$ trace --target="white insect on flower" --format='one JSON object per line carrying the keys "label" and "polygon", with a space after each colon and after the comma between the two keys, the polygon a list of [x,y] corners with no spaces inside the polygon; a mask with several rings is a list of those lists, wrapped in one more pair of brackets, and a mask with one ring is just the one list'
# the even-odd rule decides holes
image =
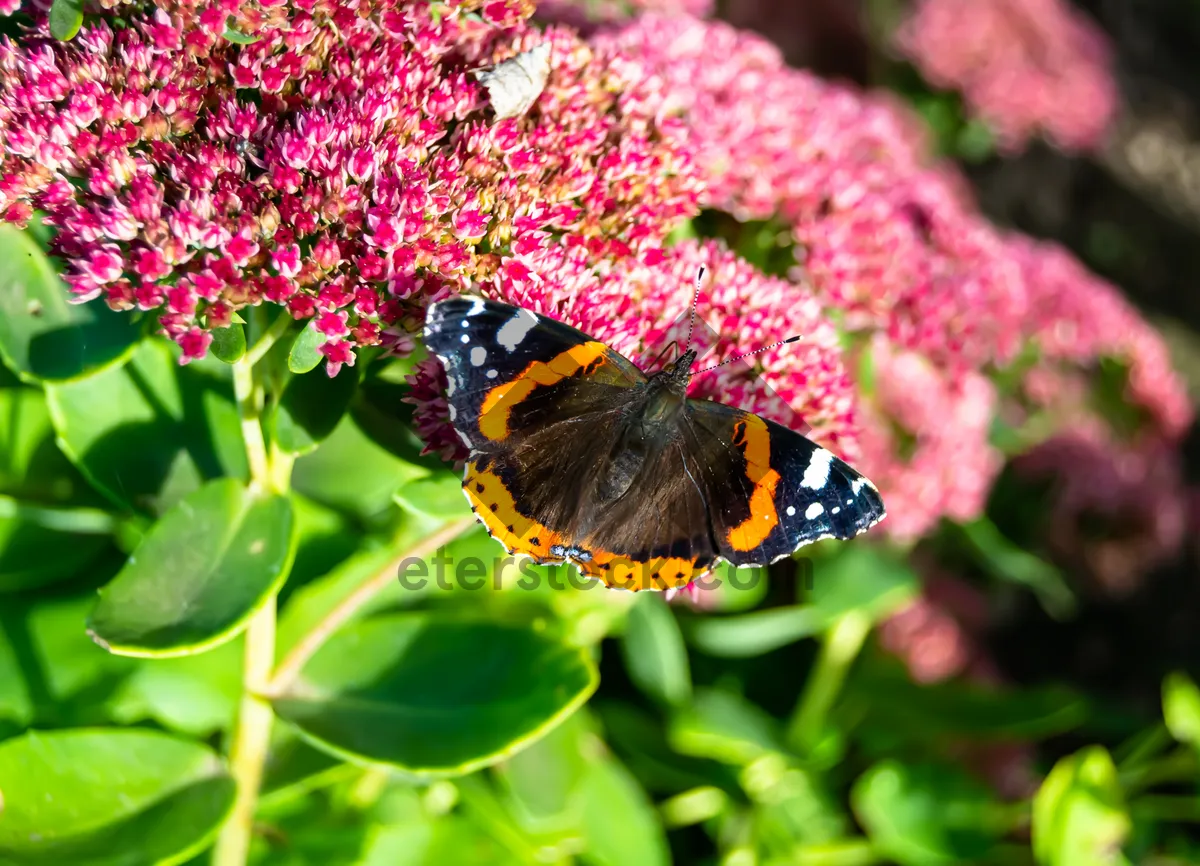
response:
{"label": "white insect on flower", "polygon": [[525,114],[544,89],[550,68],[550,43],[543,43],[493,67],[473,73],[487,90],[497,120]]}

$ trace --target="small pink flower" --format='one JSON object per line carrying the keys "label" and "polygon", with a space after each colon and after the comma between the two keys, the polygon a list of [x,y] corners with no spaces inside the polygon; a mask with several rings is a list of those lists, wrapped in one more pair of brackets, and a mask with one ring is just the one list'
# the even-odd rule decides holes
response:
{"label": "small pink flower", "polygon": [[225,251],[239,267],[247,265],[252,257],[256,255],[259,249],[259,245],[243,235],[239,234],[231,238],[225,247]]}
{"label": "small pink flower", "polygon": [[81,269],[98,284],[110,283],[120,278],[123,272],[124,261],[120,250],[114,245],[105,245],[93,251]]}
{"label": "small pink flower", "polygon": [[185,365],[194,360],[198,360],[204,357],[213,338],[210,332],[194,326],[175,338],[182,351],[179,363]]}
{"label": "small pink flower", "polygon": [[326,358],[326,373],[331,378],[337,377],[343,365],[354,366],[355,356],[350,343],[340,340],[326,342],[320,346],[320,351]]}
{"label": "small pink flower", "polygon": [[348,313],[343,311],[323,313],[318,315],[315,322],[316,329],[328,337],[334,338],[346,335],[349,331],[347,324]]}
{"label": "small pink flower", "polygon": [[153,281],[161,279],[170,273],[170,268],[161,250],[156,249],[145,249],[136,253],[132,269],[145,280]]}
{"label": "small pink flower", "polygon": [[275,249],[272,253],[272,264],[280,275],[289,278],[294,277],[300,271],[301,263],[301,254],[299,245],[293,243],[284,247]]}

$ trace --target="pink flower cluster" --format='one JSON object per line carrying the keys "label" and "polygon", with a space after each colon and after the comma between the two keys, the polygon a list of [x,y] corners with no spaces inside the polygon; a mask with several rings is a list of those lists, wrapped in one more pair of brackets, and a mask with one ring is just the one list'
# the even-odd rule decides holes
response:
{"label": "pink flower cluster", "polygon": [[715,0],[539,0],[535,15],[541,20],[573,26],[583,32],[605,25],[609,25],[632,19],[644,14],[685,15],[704,18],[714,14]]}
{"label": "pink flower cluster", "polygon": [[1104,34],[1067,0],[916,0],[907,20],[896,33],[895,44],[935,86],[960,90],[970,110],[986,121],[995,132],[1001,148],[1009,152],[1021,149],[1031,136],[1041,132],[1060,147],[1071,152],[1099,147],[1117,109],[1118,93],[1111,66],[1110,48]]}
{"label": "pink flower cluster", "polygon": [[[620,30],[596,37],[600,45],[614,45],[662,82],[660,112],[680,115],[706,185],[701,203],[744,219],[776,219],[790,227],[796,244],[795,284],[807,284],[856,339],[853,365],[874,371],[860,392],[862,467],[879,485],[891,514],[885,530],[902,539],[918,538],[944,516],[965,520],[979,513],[1002,458],[988,438],[1001,403],[989,376],[1012,362],[1030,340],[1049,358],[1056,354],[1078,374],[1103,355],[1127,358],[1131,365],[1130,399],[1148,408],[1164,431],[1175,436],[1191,416],[1182,386],[1167,362],[1161,341],[1112,290],[1059,250],[999,231],[980,216],[955,170],[933,162],[916,118],[888,98],[862,93],[786,67],[778,51],[763,39],[722,24],[648,15]],[[1088,318],[1093,303],[1107,312],[1099,319]],[[1075,334],[1070,350],[1062,343],[1064,331]]]}
{"label": "pink flower cluster", "polygon": [[1178,554],[1183,545],[1189,508],[1176,453],[1159,440],[1132,445],[1114,441],[1108,431],[1095,427],[1088,429],[1076,427],[1052,438],[1015,460],[1014,467],[1021,477],[1036,482],[1050,482],[1050,516],[1042,541],[1052,556],[1089,584],[1083,588],[1097,594],[1120,598],[1136,590],[1146,575]]}
{"label": "pink flower cluster", "polygon": [[[673,224],[694,212],[696,195],[685,149],[670,120],[659,120],[634,97],[636,83],[564,28],[540,34],[526,25],[527,5],[516,0],[483,4],[480,14],[418,2],[349,5],[326,0],[262,7],[248,20],[231,0],[206,2],[129,17],[126,29],[98,22],[64,45],[41,30],[0,44],[0,215],[19,224],[41,207],[57,231],[54,251],[68,262],[68,283],[79,302],[102,296],[115,309],[157,310],[164,331],[182,347],[185,361],[205,354],[212,329],[228,325],[235,310],[265,302],[282,305],[297,319],[315,319],[332,372],[406,316],[418,316],[426,300],[499,274],[518,282],[530,274],[525,259],[550,243],[551,234],[599,259],[656,247]],[[468,72],[545,41],[551,45],[551,78],[529,116],[494,122],[483,90]],[[230,16],[259,40],[243,47],[220,37]]]}

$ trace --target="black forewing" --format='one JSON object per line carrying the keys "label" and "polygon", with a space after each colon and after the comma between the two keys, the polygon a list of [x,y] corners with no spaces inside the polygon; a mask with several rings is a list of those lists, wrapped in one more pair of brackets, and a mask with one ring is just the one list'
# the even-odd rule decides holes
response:
{"label": "black forewing", "polygon": [[621,395],[646,378],[630,361],[611,349],[604,349],[603,363],[553,385],[537,388],[512,412],[509,426],[512,434],[501,444],[480,435],[478,423],[484,401],[496,386],[515,381],[535,362],[545,363],[564,352],[595,341],[577,329],[518,307],[477,297],[459,296],[433,304],[427,312],[424,335],[427,348],[440,359],[446,372],[452,423],[472,450],[496,451],[513,447],[529,433],[556,423],[607,410],[622,399]]}

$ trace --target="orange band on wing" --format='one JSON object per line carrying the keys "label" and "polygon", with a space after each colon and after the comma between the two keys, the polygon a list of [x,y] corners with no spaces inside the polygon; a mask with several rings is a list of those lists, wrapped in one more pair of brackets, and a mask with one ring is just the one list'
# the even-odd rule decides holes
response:
{"label": "orange band on wing", "polygon": [[602,343],[594,341],[577,345],[557,355],[547,362],[537,361],[530,364],[516,379],[497,386],[488,392],[481,406],[479,424],[480,432],[492,441],[501,441],[509,435],[508,423],[512,409],[531,394],[537,387],[552,385],[573,375],[607,353],[609,349]]}
{"label": "orange band on wing", "polygon": [[592,550],[590,561],[574,563],[585,576],[596,578],[611,587],[635,591],[647,589],[662,590],[683,587],[709,570],[709,566],[697,567],[695,557],[688,559],[677,557],[658,558],[643,562],[635,561],[625,556],[607,551]]}
{"label": "orange band on wing", "polygon": [[527,555],[540,562],[558,562],[568,557],[551,551],[557,547],[568,548],[581,554],[570,560],[584,576],[597,579],[611,587],[636,591],[646,589],[662,590],[684,586],[708,570],[707,566],[697,567],[696,558],[664,557],[642,562],[608,551],[588,548],[587,543],[567,538],[519,512],[513,497],[500,477],[488,470],[479,470],[475,464],[468,464],[463,484],[474,511],[485,527],[510,553]]}
{"label": "orange band on wing", "polygon": [[747,414],[735,424],[733,444],[740,449],[746,462],[745,474],[754,485],[749,502],[750,515],[741,523],[729,530],[726,540],[734,550],[747,551],[756,548],[766,540],[779,521],[775,505],[775,489],[781,477],[770,466],[770,434],[766,423],[759,417]]}

